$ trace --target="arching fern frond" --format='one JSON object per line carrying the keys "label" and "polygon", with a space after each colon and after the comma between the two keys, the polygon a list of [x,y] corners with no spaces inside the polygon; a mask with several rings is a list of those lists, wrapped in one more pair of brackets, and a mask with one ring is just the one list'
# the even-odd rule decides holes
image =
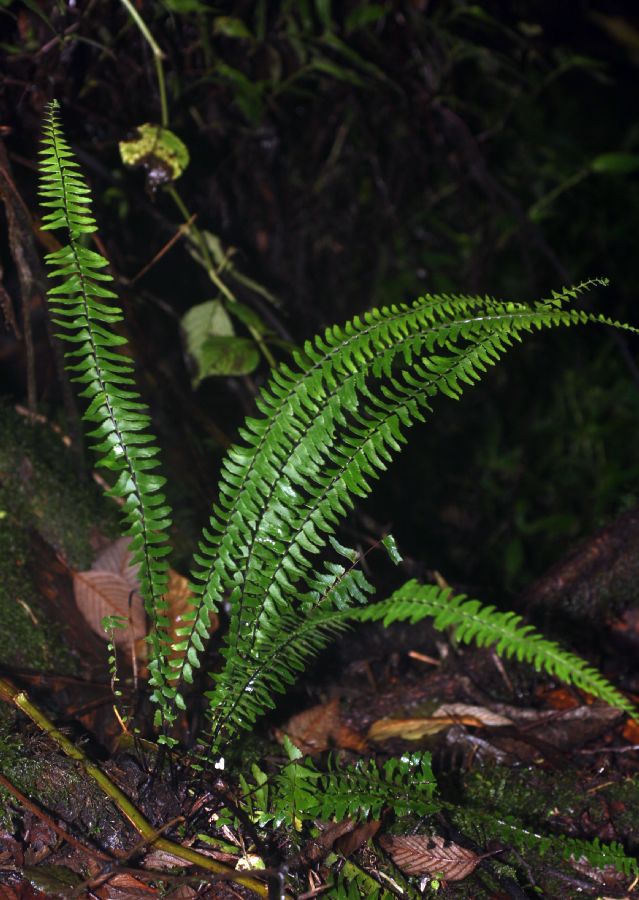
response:
{"label": "arching fern frond", "polygon": [[425,618],[432,618],[434,627],[442,632],[450,627],[456,640],[494,648],[499,655],[531,664],[539,671],[543,671],[579,688],[613,706],[623,710],[635,718],[639,718],[639,710],[605,678],[584,660],[543,637],[532,625],[524,623],[522,617],[510,611],[502,612],[491,606],[482,606],[478,601],[434,585],[422,585],[411,579],[386,600],[363,609],[351,611],[350,616],[359,621],[382,621],[386,625],[399,621],[407,621],[413,624]]}
{"label": "arching fern frond", "polygon": [[166,680],[166,660],[169,644],[164,596],[168,584],[166,556],[169,550],[166,542],[171,513],[161,489],[165,480],[158,472],[157,448],[150,430],[150,417],[135,388],[133,366],[129,358],[117,349],[127,342],[114,329],[122,320],[120,309],[114,304],[118,296],[107,287],[113,278],[104,270],[108,263],[100,254],[83,245],[83,237],[97,229],[91,211],[89,190],[82,177],[60,126],[58,105],[55,101],[47,106],[40,166],[40,204],[50,211],[43,217],[43,229],[63,229],[67,244],[46,256],[54,286],[49,289],[48,297],[55,324],[64,330],[59,336],[71,345],[66,355],[74,381],[85,386],[81,394],[89,403],[83,418],[97,426],[89,435],[94,441],[93,448],[98,455],[98,464],[116,472],[117,478],[110,493],[123,499],[124,533],[130,536],[134,563],[139,564],[140,591],[151,623],[149,664],[150,680],[164,722],[168,724],[173,714],[169,704],[175,693]]}
{"label": "arching fern frond", "polygon": [[349,625],[344,612],[357,604],[365,601],[372,591],[372,587],[360,570],[352,567],[348,570],[335,563],[327,563],[324,572],[309,580],[311,589],[301,596],[297,605],[273,618],[269,617],[250,656],[237,658],[232,656],[228,647],[223,650],[227,664],[218,676],[215,690],[209,696],[214,705],[211,740],[213,747],[236,734],[239,728],[249,728],[261,713],[274,706],[273,695],[284,692],[296,679],[311,658]]}
{"label": "arching fern frond", "polygon": [[[232,608],[225,669],[210,697],[215,734],[223,733],[240,702],[230,695],[246,682],[240,671],[258,663],[264,643],[279,631],[312,576],[314,558],[321,552],[356,499],[367,496],[374,482],[406,440],[405,430],[422,419],[439,393],[458,399],[466,385],[472,385],[516,342],[533,330],[593,322],[616,324],[600,316],[562,307],[581,289],[573,289],[531,306],[482,298],[426,297],[411,306],[397,306],[372,311],[341,328],[331,328],[294,358],[295,367],[281,366],[257,402],[263,417],[249,420],[242,434],[245,444],[231,448],[223,467],[219,499],[196,561],[200,610],[183,630],[177,649],[187,654],[204,641],[209,618],[228,591]],[[179,685],[184,669],[178,660],[173,681]]]}

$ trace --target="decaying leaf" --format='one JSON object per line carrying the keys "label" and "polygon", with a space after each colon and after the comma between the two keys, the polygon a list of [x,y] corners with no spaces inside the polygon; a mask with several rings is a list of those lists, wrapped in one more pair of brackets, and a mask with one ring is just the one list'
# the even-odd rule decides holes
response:
{"label": "decaying leaf", "polygon": [[[169,634],[172,642],[177,642],[179,638],[176,632],[177,628],[185,623],[181,620],[191,607],[191,600],[194,596],[189,587],[189,582],[187,578],[181,575],[170,567],[168,573],[168,589],[165,598],[167,602],[167,615],[170,621]],[[217,615],[213,614],[210,620],[210,633],[215,632],[220,624]],[[184,653],[172,653],[172,658],[180,658]]]}
{"label": "decaying leaf", "polygon": [[292,717],[276,735],[280,741],[283,732],[304,754],[316,754],[331,748],[349,749],[362,753],[367,747],[365,739],[341,721],[339,709],[339,700],[336,696],[327,703],[314,706]]}
{"label": "decaying leaf", "polygon": [[[113,640],[120,647],[130,647],[132,639],[136,646],[136,655],[140,660],[145,658],[146,619],[142,600],[138,592],[138,565],[131,565],[130,538],[120,538],[103,550],[88,571],[74,573],[73,582],[76,603],[91,629],[103,639],[111,638],[102,627],[102,619],[108,616],[122,616],[130,622],[130,627],[121,629],[117,628],[113,630]],[[168,570],[169,579],[167,595],[167,615],[170,621],[169,633],[173,641],[177,639],[176,629],[181,623],[180,618],[189,610],[189,602],[192,596],[187,579],[172,569]],[[217,626],[217,618],[213,617],[211,625],[213,631]]]}
{"label": "decaying leaf", "polygon": [[47,895],[57,896],[61,893],[66,893],[81,883],[82,879],[78,874],[67,867],[47,864],[48,865],[28,866],[23,867],[23,873],[33,887]]}
{"label": "decaying leaf", "polygon": [[377,834],[382,823],[377,820],[370,820],[359,825],[349,832],[341,836],[335,843],[335,849],[339,851],[344,857],[348,857],[359,850],[373,837]]}
{"label": "decaying leaf", "polygon": [[75,598],[77,605],[91,629],[101,637],[107,639],[101,621],[107,616],[122,616],[130,623],[128,628],[114,629],[113,640],[119,646],[131,646],[131,643],[142,639],[146,632],[146,619],[142,600],[138,592],[138,566],[131,564],[132,555],[129,549],[129,538],[120,538],[111,544],[97,557],[90,570],[82,572],[75,572],[73,578]]}
{"label": "decaying leaf", "polygon": [[407,740],[418,740],[424,737],[434,735],[454,725],[460,724],[477,727],[492,727],[507,726],[513,724],[510,719],[487,708],[459,703],[441,705],[430,717],[408,718],[381,718],[369,727],[368,738],[377,742],[395,738]]}
{"label": "decaying leaf", "polygon": [[501,713],[499,713],[490,708],[462,703],[448,703],[442,705],[435,710],[432,715],[436,718],[444,717],[457,718],[458,723],[463,724],[462,719],[465,717],[476,719],[483,727],[502,727],[512,725],[512,719]]}
{"label": "decaying leaf", "polygon": [[94,895],[102,900],[134,900],[137,898],[157,897],[157,889],[128,873],[116,873],[110,877],[108,881],[93,891]]}
{"label": "decaying leaf", "polygon": [[396,865],[407,875],[439,875],[449,881],[459,881],[470,876],[482,859],[493,854],[477,854],[455,843],[446,843],[443,837],[426,835],[410,835],[404,836],[391,835],[380,838],[380,844],[391,857]]}
{"label": "decaying leaf", "polygon": [[468,724],[478,726],[482,724],[473,717],[432,717],[427,717],[400,719],[388,718],[379,719],[370,726],[367,737],[370,741],[379,742],[395,738],[406,740],[418,740],[425,737],[434,735],[456,724]]}
{"label": "decaying leaf", "polygon": [[119,147],[122,160],[127,166],[141,166],[145,169],[148,189],[153,192],[162,185],[170,183],[180,177],[189,162],[188,150],[182,141],[170,130],[155,124],[145,123],[137,127],[136,134],[129,139],[120,142]]}

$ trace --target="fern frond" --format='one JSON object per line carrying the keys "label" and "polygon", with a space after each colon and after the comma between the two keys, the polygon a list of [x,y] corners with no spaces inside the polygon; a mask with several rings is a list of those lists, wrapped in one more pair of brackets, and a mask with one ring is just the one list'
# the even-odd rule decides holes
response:
{"label": "fern frond", "polygon": [[101,255],[83,245],[83,237],[97,229],[91,210],[90,192],[79,171],[71,150],[64,137],[59,119],[59,105],[54,101],[47,107],[40,167],[40,204],[49,211],[43,218],[43,229],[63,229],[68,243],[45,257],[50,269],[49,276],[55,284],[47,293],[54,323],[65,330],[59,336],[71,345],[66,354],[74,381],[85,386],[80,395],[89,401],[84,418],[97,426],[90,434],[100,464],[118,475],[110,494],[123,499],[124,533],[130,536],[133,562],[139,564],[140,591],[151,623],[149,672],[151,684],[164,721],[169,723],[173,714],[169,704],[175,693],[166,680],[168,644],[165,596],[168,582],[166,556],[169,551],[167,536],[171,513],[161,489],[166,479],[157,473],[159,452],[149,428],[150,417],[135,388],[132,362],[118,349],[127,342],[112,329],[122,321],[121,310],[114,304],[118,296],[107,287],[113,278],[104,270],[108,263]]}
{"label": "fern frond", "polygon": [[575,686],[638,719],[639,712],[633,704],[595,669],[584,660],[544,637],[514,612],[497,610],[494,606],[482,606],[479,601],[467,598],[464,594],[454,595],[450,589],[442,589],[433,585],[420,585],[416,580],[410,580],[386,600],[362,609],[350,611],[350,616],[359,621],[382,621],[386,626],[396,621],[408,621],[413,624],[428,617],[433,619],[433,626],[440,631],[451,628],[455,639],[467,643],[493,647],[498,654],[532,664],[537,671],[544,671],[550,675]]}
{"label": "fern frond", "polygon": [[282,693],[293,683],[311,658],[349,625],[344,612],[356,604],[364,602],[373,590],[361,571],[355,568],[346,569],[336,563],[326,563],[325,572],[316,576],[311,583],[312,589],[300,598],[298,606],[282,613],[274,619],[268,619],[251,655],[247,657],[234,656],[228,647],[222,651],[226,658],[226,665],[217,678],[215,690],[208,694],[213,710],[211,731],[212,746],[216,747],[222,737],[227,740],[238,732],[238,728],[249,728],[261,713],[274,706],[273,694]]}
{"label": "fern frond", "polygon": [[379,818],[383,809],[388,806],[397,816],[406,815],[423,816],[431,814],[439,809],[440,805],[434,798],[437,788],[436,781],[432,771],[430,754],[425,752],[390,758],[380,767],[372,760],[359,760],[350,766],[340,768],[332,761],[328,772],[322,774],[312,803],[305,811],[308,818],[334,819],[341,820],[345,817],[358,818]]}
{"label": "fern frond", "polygon": [[481,840],[496,839],[514,847],[523,854],[534,853],[542,857],[553,853],[568,862],[585,860],[593,867],[601,869],[611,866],[630,878],[639,874],[639,864],[636,858],[628,855],[619,842],[603,843],[596,837],[591,840],[575,838],[560,834],[542,833],[513,816],[500,817],[495,811],[487,811],[473,806],[464,810],[465,817],[473,821],[473,826],[482,832]]}
{"label": "fern frond", "polygon": [[[341,328],[331,328],[295,358],[295,367],[281,366],[257,402],[263,417],[248,420],[242,435],[246,445],[232,447],[223,466],[219,500],[196,560],[198,568],[194,575],[201,605],[181,631],[178,651],[196,656],[206,637],[209,618],[227,591],[230,595],[231,618],[227,642],[227,665],[233,668],[235,659],[257,659],[256,650],[267,634],[275,632],[305,587],[314,562],[357,497],[363,497],[405,441],[405,429],[422,420],[431,400],[440,393],[457,399],[466,385],[472,385],[515,343],[529,331],[592,322],[616,324],[602,317],[562,307],[579,291],[578,287],[531,306],[482,298],[426,297],[411,306],[396,306],[373,311]],[[227,671],[211,697],[214,717],[219,720],[219,709],[236,708],[226,695],[230,685],[242,683]],[[178,686],[185,670],[177,660],[172,681]]]}
{"label": "fern frond", "polygon": [[[353,765],[341,766],[331,757],[326,771],[319,770],[311,758],[305,757],[287,736],[283,743],[290,760],[278,772],[268,790],[268,810],[261,811],[258,823],[293,824],[298,821],[342,819],[347,817],[355,819],[380,818],[383,809],[388,808],[398,815],[426,816],[438,810],[441,805],[435,798],[437,786],[431,767],[431,755],[424,751],[388,759],[381,767],[373,760],[358,760]],[[261,790],[265,797],[263,774],[258,769],[259,777],[255,790]],[[252,794],[254,789],[246,784],[247,794]]]}

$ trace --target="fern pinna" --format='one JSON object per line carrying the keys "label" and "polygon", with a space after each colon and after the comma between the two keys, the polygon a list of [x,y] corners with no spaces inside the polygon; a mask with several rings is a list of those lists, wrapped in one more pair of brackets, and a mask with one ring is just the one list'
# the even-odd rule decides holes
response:
{"label": "fern pinna", "polygon": [[[113,492],[125,499],[126,524],[141,571],[142,591],[151,621],[151,683],[167,743],[172,741],[167,728],[184,705],[183,684],[192,682],[208,639],[212,615],[228,597],[231,621],[222,651],[225,661],[208,694],[210,715],[209,753],[218,752],[225,741],[250,725],[297,676],[310,656],[355,618],[417,613],[404,594],[379,607],[364,607],[372,588],[357,566],[357,554],[335,541],[341,519],[370,488],[405,442],[407,428],[430,412],[430,402],[440,394],[456,399],[530,331],[595,322],[627,327],[569,306],[584,289],[606,283],[597,278],[533,304],[463,296],[426,296],[412,304],[374,309],[340,327],[330,328],[276,369],[257,401],[259,415],[246,421],[241,443],[231,448],[223,464],[218,500],[199,546],[193,580],[196,600],[177,628],[178,639],[169,656],[166,613],[162,598],[166,587],[165,536],[170,514],[162,493],[153,438],[148,434],[149,418],[133,386],[131,363],[116,348],[125,342],[108,327],[121,321],[101,256],[81,245],[83,235],[96,229],[89,210],[89,196],[59,127],[55,103],[46,116],[42,197],[51,211],[45,218],[46,228],[66,228],[70,244],[48,256],[53,276],[64,280],[48,294],[57,320],[72,343],[70,368],[90,401],[86,416],[99,426],[93,433],[103,464],[119,473]],[[504,614],[468,606],[469,602],[407,586],[417,599],[420,613],[461,628],[460,635],[494,643],[499,651],[519,655],[625,709],[630,706],[597,672]],[[318,555],[332,549],[335,555],[316,567]]]}
{"label": "fern pinna", "polygon": [[443,589],[433,585],[422,585],[412,579],[385,600],[363,609],[351,612],[352,617],[360,621],[382,621],[386,626],[396,621],[409,621],[413,624],[425,618],[432,618],[434,627],[441,631],[450,629],[457,641],[493,647],[498,654],[528,663],[601,699],[633,716],[637,715],[636,707],[595,669],[579,657],[567,651],[554,642],[546,639],[514,612],[497,610],[494,606],[482,606],[477,600],[469,599],[464,594],[454,595],[449,588]]}
{"label": "fern pinna", "polygon": [[118,350],[127,340],[112,329],[122,321],[122,313],[113,303],[117,295],[105,286],[113,279],[104,270],[108,262],[98,253],[84,246],[83,237],[97,230],[91,211],[90,192],[79,172],[60,126],[58,104],[54,101],[47,107],[40,167],[40,205],[51,210],[43,218],[43,229],[64,229],[69,243],[46,256],[50,278],[59,282],[48,291],[50,309],[55,314],[54,322],[65,330],[58,336],[72,345],[65,355],[74,380],[85,387],[81,394],[90,402],[83,417],[98,426],[88,435],[95,440],[93,448],[99,455],[99,464],[118,474],[110,493],[123,499],[124,533],[130,536],[134,563],[139,563],[140,590],[152,628],[149,635],[149,671],[155,699],[164,714],[171,715],[168,700],[173,693],[165,678],[166,660],[169,644],[164,596],[168,582],[166,556],[169,550],[166,539],[171,513],[161,489],[166,480],[156,472],[159,452],[149,431],[150,417],[135,388],[133,366],[129,358]]}

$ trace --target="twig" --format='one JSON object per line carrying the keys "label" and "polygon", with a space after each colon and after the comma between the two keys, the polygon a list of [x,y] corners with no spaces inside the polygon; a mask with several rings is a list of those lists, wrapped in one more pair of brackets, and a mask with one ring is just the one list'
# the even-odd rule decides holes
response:
{"label": "twig", "polygon": [[[113,867],[113,863],[110,859],[107,864],[103,869],[80,884],[71,892],[70,897],[79,897],[86,888],[91,889],[96,887],[108,880],[114,874]],[[143,838],[134,845],[134,847],[123,856],[121,862],[125,864],[127,863],[147,846],[154,842],[147,838]],[[181,815],[170,820],[157,830],[155,840],[164,832],[178,822],[185,821]],[[118,864],[118,871],[120,867]]]}
{"label": "twig", "polygon": [[196,218],[197,214],[192,214],[190,218],[179,227],[177,231],[142,269],[129,281],[132,286],[149,271],[172,247],[190,228]]}
{"label": "twig", "polygon": [[115,785],[103,771],[89,760],[85,753],[60,732],[41,710],[31,703],[25,691],[18,690],[8,679],[0,678],[0,699],[10,703],[26,715],[57,744],[66,755],[80,763],[87,775],[93,779],[140,835],[144,839],[158,849],[166,851],[184,861],[198,866],[223,878],[245,886],[263,898],[268,898],[268,888],[264,883],[245,873],[240,873],[219,862],[165,838],[157,836],[157,832],[121,789]]}
{"label": "twig", "polygon": [[602,747],[594,749],[579,749],[572,752],[584,755],[597,755],[603,753],[619,753],[636,752],[639,748],[639,744],[631,744],[633,745],[621,746],[614,746]]}

